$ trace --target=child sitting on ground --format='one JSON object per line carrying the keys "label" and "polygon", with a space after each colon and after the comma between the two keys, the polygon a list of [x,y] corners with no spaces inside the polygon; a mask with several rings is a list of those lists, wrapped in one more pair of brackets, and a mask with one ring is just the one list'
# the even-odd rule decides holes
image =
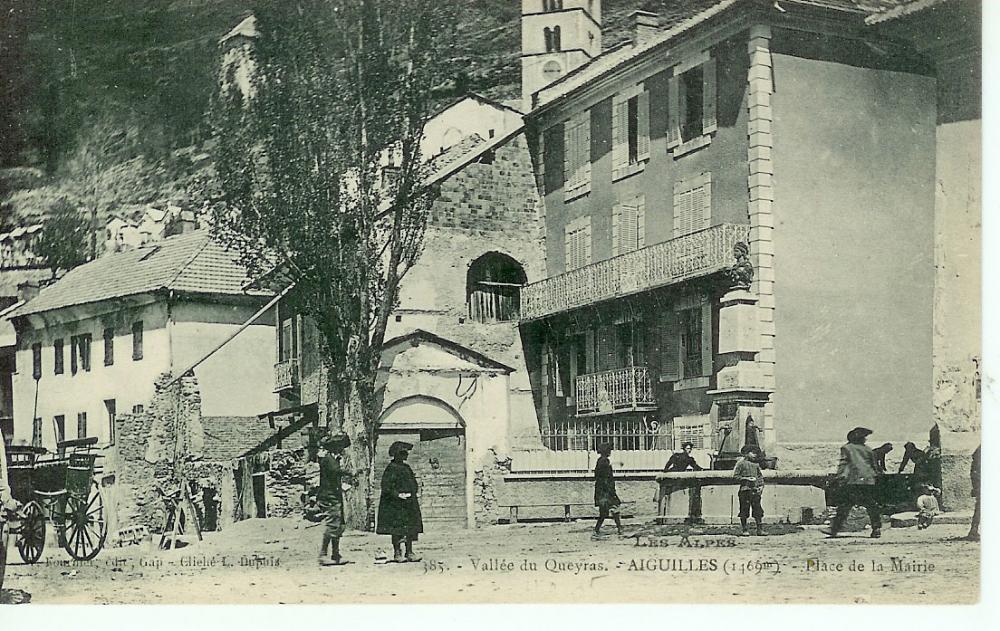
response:
{"label": "child sitting on ground", "polygon": [[935,491],[938,490],[928,484],[924,484],[919,487],[920,494],[917,500],[918,515],[917,524],[918,529],[924,529],[930,526],[934,516],[939,512],[939,507]]}

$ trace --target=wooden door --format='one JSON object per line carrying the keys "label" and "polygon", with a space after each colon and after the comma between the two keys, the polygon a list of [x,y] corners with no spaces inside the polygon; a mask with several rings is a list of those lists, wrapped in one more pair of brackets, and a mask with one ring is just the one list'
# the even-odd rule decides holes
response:
{"label": "wooden door", "polygon": [[393,431],[380,431],[376,463],[379,478],[376,489],[376,497],[380,492],[380,481],[381,475],[389,461],[388,448],[395,441],[400,440],[414,444],[407,461],[417,478],[419,501],[426,531],[439,527],[463,527],[467,525],[465,480],[466,476],[465,445],[466,438],[463,428],[449,429],[421,430],[417,432]]}

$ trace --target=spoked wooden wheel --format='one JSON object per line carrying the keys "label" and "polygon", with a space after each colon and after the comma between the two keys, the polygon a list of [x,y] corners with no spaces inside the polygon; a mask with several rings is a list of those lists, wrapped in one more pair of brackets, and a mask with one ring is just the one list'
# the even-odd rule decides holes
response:
{"label": "spoked wooden wheel", "polygon": [[44,515],[40,505],[32,500],[23,511],[23,517],[21,521],[20,534],[16,544],[19,553],[23,561],[28,564],[36,563],[41,556],[45,543],[45,532],[46,528]]}
{"label": "spoked wooden wheel", "polygon": [[106,525],[103,500],[98,484],[94,480],[86,497],[77,497],[71,494],[67,496],[63,520],[65,535],[64,548],[75,560],[91,560],[101,551],[106,538]]}

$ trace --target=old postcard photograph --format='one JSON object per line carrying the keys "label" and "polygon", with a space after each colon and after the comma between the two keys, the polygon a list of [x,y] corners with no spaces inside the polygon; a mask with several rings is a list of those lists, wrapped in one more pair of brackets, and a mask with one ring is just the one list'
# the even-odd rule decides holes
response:
{"label": "old postcard photograph", "polygon": [[38,605],[505,604],[975,605],[983,600],[981,572],[983,5],[973,0],[0,0],[0,617]]}

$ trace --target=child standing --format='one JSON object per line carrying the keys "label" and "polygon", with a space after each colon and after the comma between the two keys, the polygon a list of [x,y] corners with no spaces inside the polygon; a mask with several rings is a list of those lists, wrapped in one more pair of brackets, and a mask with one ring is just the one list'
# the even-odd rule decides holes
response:
{"label": "child standing", "polygon": [[919,487],[921,493],[917,500],[918,515],[917,524],[918,529],[924,529],[930,526],[934,517],[939,511],[939,505],[934,493],[935,489],[927,484],[924,484]]}
{"label": "child standing", "polygon": [[764,486],[764,480],[762,471],[759,465],[760,453],[757,448],[750,446],[744,446],[741,450],[742,457],[737,461],[734,470],[734,476],[740,480],[740,488],[738,494],[740,506],[739,515],[742,528],[741,536],[749,536],[748,522],[751,512],[756,523],[756,534],[764,537],[763,524],[763,511],[761,503],[761,498]]}

